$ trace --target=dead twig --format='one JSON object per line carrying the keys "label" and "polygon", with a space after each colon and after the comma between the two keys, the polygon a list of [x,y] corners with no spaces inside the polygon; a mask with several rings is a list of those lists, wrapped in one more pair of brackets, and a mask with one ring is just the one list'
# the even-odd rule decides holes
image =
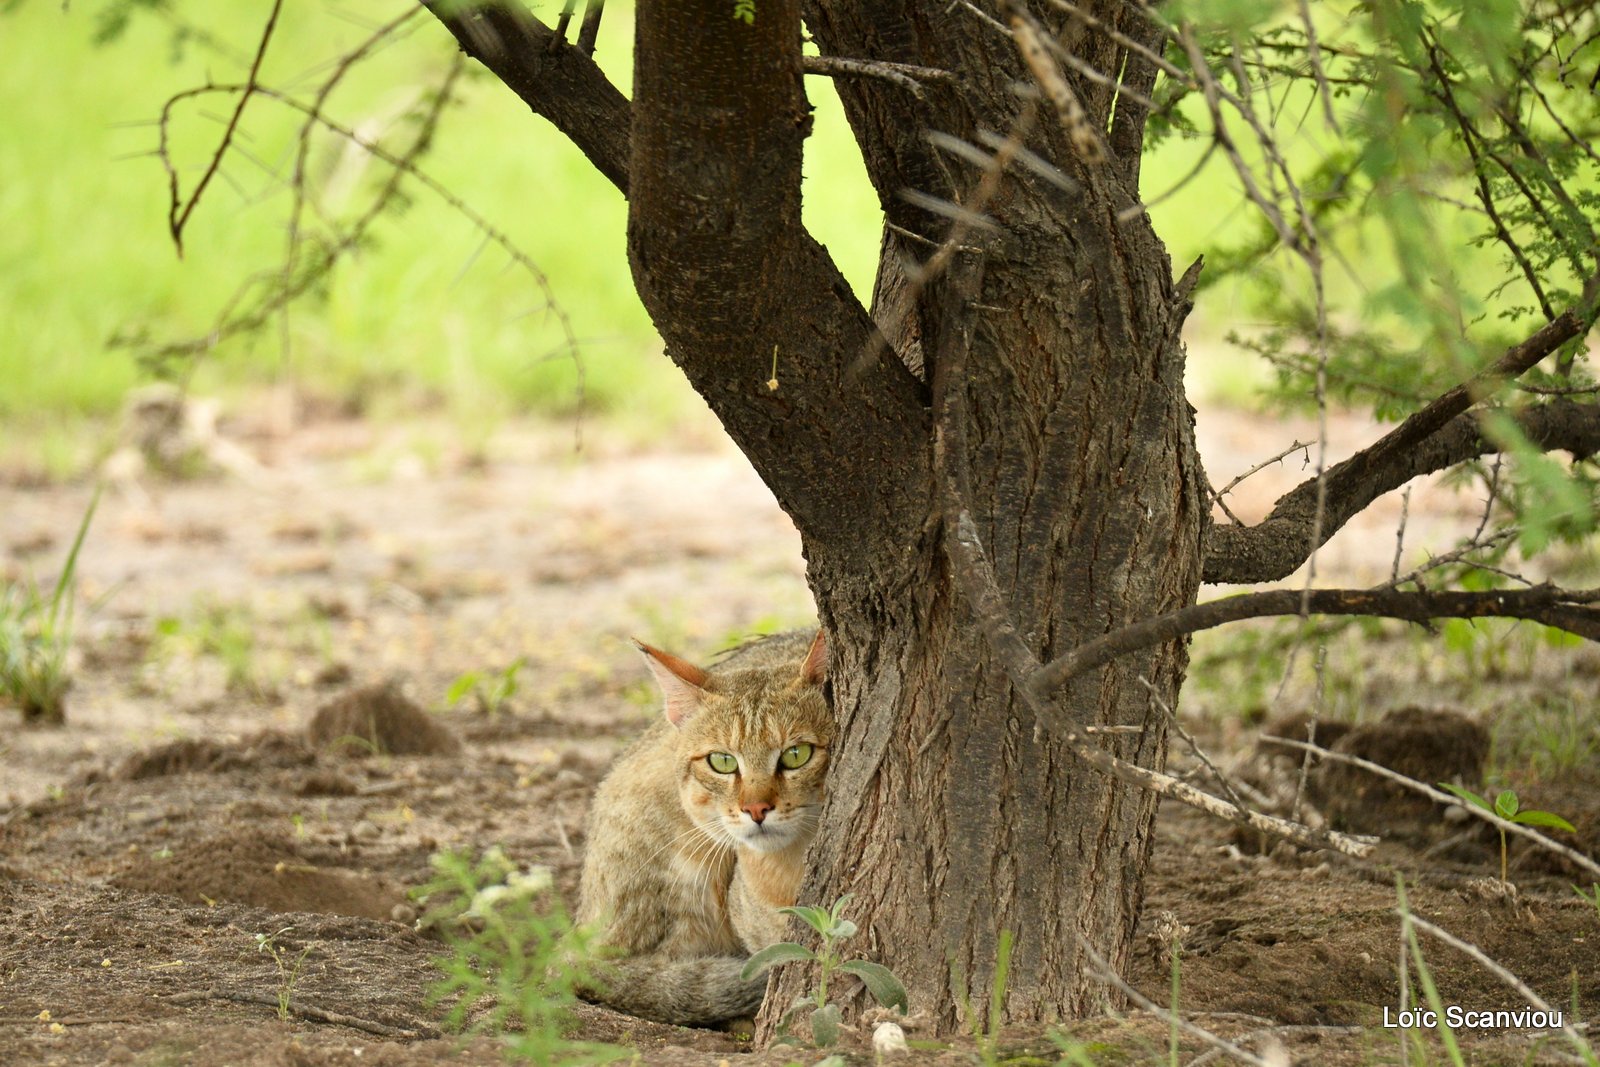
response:
{"label": "dead twig", "polygon": [[1505,820],[1490,812],[1470,804],[1462,804],[1459,798],[1371,761],[1291,739],[1263,734],[1261,741],[1314,753],[1320,758],[1355,766],[1387,779],[1442,804],[1458,806],[1461,810],[1502,830],[1524,837],[1543,849],[1563,857],[1595,876],[1600,878],[1600,864],[1582,853],[1558,842],[1527,826]]}
{"label": "dead twig", "polygon": [[[380,1036],[409,1039],[439,1036],[439,1031],[426,1023],[414,1023],[408,1029],[314,1007],[292,999],[288,1005],[289,1011],[298,1017],[312,1021],[347,1027]],[[272,994],[212,988],[176,994],[161,999],[165,1004],[178,1005],[214,1000],[222,1000],[240,1003],[265,1005],[275,1008],[281,1006],[278,997]]]}

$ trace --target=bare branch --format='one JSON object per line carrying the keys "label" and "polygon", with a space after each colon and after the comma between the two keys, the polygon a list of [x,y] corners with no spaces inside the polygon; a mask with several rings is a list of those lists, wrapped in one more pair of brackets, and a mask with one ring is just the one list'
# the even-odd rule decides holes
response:
{"label": "bare branch", "polygon": [[629,103],[590,57],[518,7],[507,4],[467,6],[452,0],[424,0],[425,6],[455,36],[465,54],[483,64],[535,112],[549,120],[578,147],[607,179],[627,196],[631,148],[631,109]]}
{"label": "bare branch", "polygon": [[832,77],[859,76],[879,78],[900,86],[910,92],[919,100],[926,99],[921,82],[954,83],[955,79],[951,72],[931,67],[884,61],[855,59],[835,56],[807,55],[802,57],[802,69],[804,73]]}
{"label": "bare branch", "polygon": [[605,0],[587,0],[577,43],[578,50],[587,56],[593,57],[603,12]]}
{"label": "bare branch", "polygon": [[187,201],[180,203],[178,176],[167,153],[168,143],[165,109],[161,129],[161,157],[167,165],[170,186],[169,229],[179,256],[183,254],[182,232],[211,180],[216,176],[236,132],[243,112],[258,84],[259,72],[281,10],[282,0],[275,0],[249,69],[244,89],[225,127],[222,139]]}
{"label": "bare branch", "polygon": [[1517,834],[1533,842],[1542,849],[1562,856],[1600,878],[1600,863],[1569,847],[1564,845],[1525,825],[1506,820],[1487,810],[1471,804],[1462,804],[1459,798],[1369,760],[1287,738],[1263,735],[1261,741],[1312,752],[1321,758],[1358,767],[1389,780],[1442,804],[1459,806],[1462,810],[1506,832]]}
{"label": "bare branch", "polygon": [[1337,589],[1296,590],[1280,589],[1219,599],[1181,609],[1127,626],[1080,646],[1050,662],[1026,680],[1026,687],[1033,696],[1044,697],[1072,678],[1130,652],[1177,639],[1194,632],[1249,618],[1311,614],[1357,615],[1425,622],[1438,618],[1504,617],[1524,619],[1563,629],[1600,642],[1600,589],[1568,591],[1547,584],[1525,590],[1482,592],[1416,592],[1387,589],[1365,590]]}
{"label": "bare branch", "polygon": [[1080,101],[1054,62],[1046,45],[1047,34],[1023,8],[1015,7],[1009,17],[1017,48],[1039,87],[1056,111],[1063,129],[1079,158],[1086,163],[1100,163],[1106,159],[1106,149]]}
{"label": "bare branch", "polygon": [[[1455,453],[1474,445],[1479,435],[1475,419],[1452,427],[1452,422],[1474,404],[1496,393],[1509,381],[1584,332],[1585,324],[1577,311],[1570,309],[1506,352],[1495,364],[1432,401],[1374,444],[1327,471],[1322,479],[1327,504],[1317,536],[1324,542],[1371,501],[1417,475],[1440,469],[1495,448]],[[1310,554],[1309,538],[1316,518],[1319,481],[1313,477],[1282,497],[1267,518],[1254,527],[1216,526],[1207,532],[1204,580],[1210,583],[1241,583],[1278,580],[1293,572]],[[1448,427],[1454,431],[1454,450],[1442,450],[1431,440]],[[1518,423],[1536,423],[1549,420],[1538,409],[1520,414]],[[1591,280],[1584,303],[1592,302],[1595,280]],[[1577,448],[1584,445],[1580,431]]]}

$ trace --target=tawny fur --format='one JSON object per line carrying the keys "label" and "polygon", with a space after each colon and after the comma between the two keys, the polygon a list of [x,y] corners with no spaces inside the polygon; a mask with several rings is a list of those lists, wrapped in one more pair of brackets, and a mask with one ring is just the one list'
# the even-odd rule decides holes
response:
{"label": "tawny fur", "polygon": [[[665,698],[665,715],[623,754],[600,785],[591,807],[578,918],[603,926],[602,945],[615,956],[593,997],[633,1015],[683,1025],[703,1025],[754,1014],[761,1002],[766,980],[743,982],[738,976],[747,954],[784,936],[787,920],[776,909],[793,903],[820,808],[833,724],[822,690],[827,650],[808,633],[789,633],[745,645],[708,672],[642,645]],[[781,768],[780,753],[798,743],[811,745],[811,758],[800,768]],[[713,751],[737,757],[738,771],[719,774],[707,761]]]}

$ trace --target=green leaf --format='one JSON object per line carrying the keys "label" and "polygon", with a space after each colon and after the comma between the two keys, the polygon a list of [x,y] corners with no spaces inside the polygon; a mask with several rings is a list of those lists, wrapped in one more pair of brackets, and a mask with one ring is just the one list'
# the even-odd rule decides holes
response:
{"label": "green leaf", "polygon": [[830,917],[836,921],[841,917],[844,908],[848,902],[852,899],[853,894],[849,893],[845,893],[838,898],[832,906],[830,913]]}
{"label": "green leaf", "polygon": [[844,919],[836,920],[830,935],[836,940],[842,940],[854,936],[858,931],[857,925],[852,921]]}
{"label": "green leaf", "polygon": [[827,934],[832,927],[833,919],[829,912],[819,907],[811,906],[795,906],[778,909],[782,912],[798,917],[820,934]]}
{"label": "green leaf", "polygon": [[862,980],[875,1000],[882,1006],[896,1008],[904,1014],[908,1009],[908,999],[906,990],[898,978],[886,966],[865,960],[851,960],[838,965],[838,970],[855,975]]}
{"label": "green leaf", "polygon": [[1498,794],[1494,802],[1494,812],[1504,818],[1513,820],[1519,809],[1519,801],[1515,792],[1511,790],[1505,790]]}
{"label": "green leaf", "polygon": [[766,947],[751,956],[745,964],[741,972],[741,980],[750,981],[775,965],[800,960],[815,960],[815,955],[809,950],[798,944],[790,942],[780,942]]}
{"label": "green leaf", "polygon": [[473,670],[464,673],[456,678],[448,688],[446,694],[446,702],[452,706],[456,704],[481,681],[481,672]]}
{"label": "green leaf", "polygon": [[1559,829],[1569,832],[1576,832],[1575,826],[1563,818],[1550,812],[1535,810],[1518,811],[1510,821],[1524,825],[1531,825]]}
{"label": "green leaf", "polygon": [[1459,799],[1487,811],[1494,813],[1494,808],[1486,799],[1472,791],[1450,783],[1438,783],[1440,788],[1454,795]]}
{"label": "green leaf", "polygon": [[820,1047],[830,1047],[838,1041],[841,1024],[841,1011],[837,1004],[830,1003],[816,1010],[811,1017],[813,1043]]}

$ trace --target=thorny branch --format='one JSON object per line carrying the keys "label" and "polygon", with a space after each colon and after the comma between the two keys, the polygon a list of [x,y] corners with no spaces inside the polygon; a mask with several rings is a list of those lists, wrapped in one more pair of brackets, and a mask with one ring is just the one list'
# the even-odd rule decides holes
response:
{"label": "thorny branch", "polygon": [[177,168],[172,163],[168,150],[167,129],[164,121],[161,130],[160,157],[167,170],[170,188],[169,229],[179,256],[183,253],[183,229],[209,184],[218,172],[238,127],[239,122],[252,94],[258,86],[259,72],[281,10],[282,0],[274,0],[250,67],[245,84],[234,109],[225,127],[222,139],[187,201],[181,200]]}
{"label": "thorny branch", "polygon": [[[1460,455],[1429,468],[1417,469],[1418,452],[1441,437],[1457,418],[1565,344],[1581,336],[1588,327],[1588,318],[1577,309],[1567,310],[1519,344],[1511,347],[1490,367],[1438,397],[1372,445],[1347,460],[1306,481],[1280,499],[1268,517],[1254,527],[1214,526],[1207,532],[1204,580],[1213,583],[1238,583],[1280,579],[1293,571],[1308,556],[1305,538],[1314,530],[1321,544],[1377,496],[1397,487],[1416,475],[1448,466],[1470,456]],[[1590,278],[1580,308],[1591,305],[1600,277]],[[1540,419],[1542,409],[1533,409],[1524,418]],[[1319,500],[1324,520],[1316,526]]]}
{"label": "thorny branch", "polygon": [[[327,116],[322,109],[331,87],[308,103],[282,91],[254,82],[202,85],[176,94],[165,103],[159,120],[161,157],[171,172],[176,170],[170,156],[168,131],[176,108],[181,104],[210,94],[252,96],[272,101],[304,115],[305,124],[326,130],[390,167],[390,174],[365,211],[349,227],[321,244],[316,258],[300,270],[292,259],[277,270],[258,273],[245,281],[219,314],[214,327],[201,337],[153,346],[144,358],[154,361],[195,356],[213,349],[222,339],[261,328],[278,311],[313,288],[341,257],[359,246],[368,231],[393,200],[406,177],[420,183],[499,248],[533,279],[564,338],[557,352],[577,360],[578,341],[566,313],[557,302],[548,278],[511,239],[437,180],[419,168],[417,160],[426,152],[464,66],[458,57],[449,68],[420,118],[417,135],[404,150],[394,151]],[[298,165],[291,180],[297,207],[292,219],[290,253],[292,258],[300,246],[298,205],[305,203],[305,170]],[[393,21],[355,49],[364,55],[405,22],[404,18]],[[246,298],[259,285],[267,290],[255,303],[239,311]],[[349,68],[337,63],[329,80],[335,84]],[[578,365],[579,397],[581,407],[583,367]],[[223,145],[211,161],[219,166]],[[121,343],[136,343],[136,339],[124,339]]]}

